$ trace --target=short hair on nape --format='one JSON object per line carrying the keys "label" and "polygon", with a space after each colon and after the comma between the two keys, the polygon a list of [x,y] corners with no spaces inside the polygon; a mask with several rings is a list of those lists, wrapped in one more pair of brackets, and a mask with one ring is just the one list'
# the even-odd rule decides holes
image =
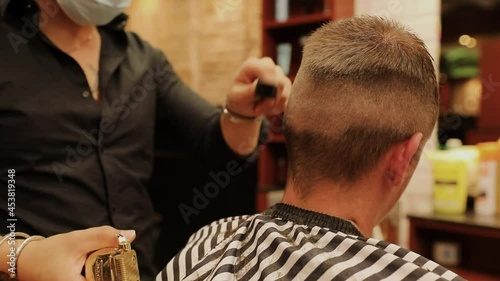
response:
{"label": "short hair on nape", "polygon": [[302,61],[293,85],[285,117],[285,135],[289,160],[289,173],[296,186],[310,184],[315,181],[326,180],[348,183],[357,181],[378,163],[383,155],[396,143],[409,138],[420,131],[426,139],[430,136],[437,120],[439,101],[438,86],[434,62],[423,42],[406,27],[397,22],[374,16],[361,16],[328,23],[315,30],[309,37],[304,47]]}

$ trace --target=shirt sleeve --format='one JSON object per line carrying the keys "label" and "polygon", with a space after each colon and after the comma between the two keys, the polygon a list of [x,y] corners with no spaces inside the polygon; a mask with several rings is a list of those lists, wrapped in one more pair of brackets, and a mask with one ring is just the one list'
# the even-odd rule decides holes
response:
{"label": "shirt sleeve", "polygon": [[[240,165],[246,164],[254,161],[257,155],[257,150],[251,155],[247,157],[242,157],[233,152],[226,143],[222,134],[220,122],[221,110],[204,99],[196,93],[181,80],[166,57],[162,52],[157,51],[157,58],[155,61],[155,79],[160,83],[157,92],[157,130],[160,130],[160,134],[174,139],[176,144],[180,144],[185,152],[205,166],[211,169],[225,168],[228,162],[232,160],[238,161]],[[264,122],[261,128],[261,134],[259,138],[261,144],[266,139],[267,133],[267,123]]]}

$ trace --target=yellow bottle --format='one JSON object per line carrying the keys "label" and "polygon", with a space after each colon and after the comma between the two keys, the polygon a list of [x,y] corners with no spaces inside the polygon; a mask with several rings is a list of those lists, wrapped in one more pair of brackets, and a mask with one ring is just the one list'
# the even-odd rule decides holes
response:
{"label": "yellow bottle", "polygon": [[499,216],[500,214],[500,137],[497,142],[497,147],[498,151],[497,156],[497,198],[496,202],[497,206],[496,211]]}
{"label": "yellow bottle", "polygon": [[464,157],[465,153],[458,153],[454,150],[439,150],[429,152],[429,158],[431,162],[434,183],[433,186],[433,202],[434,212],[438,214],[447,214],[452,215],[465,213],[467,200],[469,179],[468,176],[468,159]]}
{"label": "yellow bottle", "polygon": [[479,178],[479,193],[475,200],[474,208],[476,213],[480,215],[494,215],[498,210],[498,201],[500,201],[498,186],[499,177],[498,174],[498,165],[500,149],[496,142],[487,142],[483,143],[479,143],[477,146],[480,153]]}
{"label": "yellow bottle", "polygon": [[497,203],[497,208],[496,212],[499,216],[500,214],[500,137],[497,142]]}

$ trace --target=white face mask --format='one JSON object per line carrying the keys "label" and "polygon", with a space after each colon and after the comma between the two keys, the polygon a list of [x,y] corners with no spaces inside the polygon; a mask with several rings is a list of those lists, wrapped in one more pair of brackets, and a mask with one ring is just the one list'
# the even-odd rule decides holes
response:
{"label": "white face mask", "polygon": [[69,18],[79,25],[106,25],[130,6],[131,0],[56,0]]}

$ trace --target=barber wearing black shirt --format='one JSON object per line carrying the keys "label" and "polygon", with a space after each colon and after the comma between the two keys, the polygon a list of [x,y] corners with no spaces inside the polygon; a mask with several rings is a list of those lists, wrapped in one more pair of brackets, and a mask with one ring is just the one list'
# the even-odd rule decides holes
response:
{"label": "barber wearing black shirt", "polygon": [[[7,170],[16,170],[16,230],[45,236],[109,224],[119,229],[135,229],[137,234],[133,246],[137,252],[143,281],[151,280],[157,273],[153,266],[154,222],[154,210],[146,187],[152,173],[155,128],[160,128],[182,139],[187,151],[204,162],[213,170],[222,170],[230,160],[244,161],[255,152],[261,130],[263,114],[284,112],[291,82],[270,58],[251,58],[244,62],[234,79],[234,83],[227,97],[223,113],[203,99],[182,82],[163,53],[142,40],[137,34],[123,30],[127,17],[123,12],[129,5],[131,0],[0,0],[0,7],[6,6],[1,19],[0,33],[0,181],[2,186],[7,186]],[[279,86],[277,96],[257,103],[254,96],[257,79]],[[0,220],[4,223],[8,218],[7,199],[3,194],[0,198]]]}

